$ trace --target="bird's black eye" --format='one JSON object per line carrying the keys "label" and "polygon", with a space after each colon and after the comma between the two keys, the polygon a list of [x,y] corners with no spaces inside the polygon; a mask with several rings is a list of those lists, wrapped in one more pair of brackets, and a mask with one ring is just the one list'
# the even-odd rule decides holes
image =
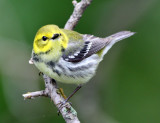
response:
{"label": "bird's black eye", "polygon": [[46,35],[45,37],[44,35],[42,38],[43,41],[46,41],[47,39]]}
{"label": "bird's black eye", "polygon": [[52,38],[53,40],[59,37],[61,34],[54,34]]}

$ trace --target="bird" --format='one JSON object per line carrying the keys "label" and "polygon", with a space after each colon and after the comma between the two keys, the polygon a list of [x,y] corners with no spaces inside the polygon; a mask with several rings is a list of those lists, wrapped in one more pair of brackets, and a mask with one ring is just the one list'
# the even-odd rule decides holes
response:
{"label": "bird", "polygon": [[59,82],[69,84],[75,84],[78,86],[77,87],[72,93],[65,101],[66,102],[86,83],[96,74],[96,70],[98,67],[99,63],[103,60],[104,56],[113,45],[117,42],[124,39],[129,37],[135,34],[134,32],[128,31],[122,31],[114,34],[110,36],[106,37],[103,38],[88,34],[81,34],[75,31],[60,28],[56,25],[50,24],[42,27],[37,32],[33,42],[33,48],[31,58],[34,64],[39,70],[41,72],[53,79]]}

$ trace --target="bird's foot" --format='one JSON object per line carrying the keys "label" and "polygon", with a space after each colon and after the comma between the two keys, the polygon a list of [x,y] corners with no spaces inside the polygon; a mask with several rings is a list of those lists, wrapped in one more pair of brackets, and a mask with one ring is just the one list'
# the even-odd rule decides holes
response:
{"label": "bird's foot", "polygon": [[[67,99],[64,100],[64,101],[57,104],[58,106],[58,116],[59,116],[61,112],[60,112],[63,107],[66,107],[66,109],[68,104],[72,105],[72,103],[70,101],[69,103]],[[69,109],[68,108],[68,110],[69,110]]]}
{"label": "bird's foot", "polygon": [[57,94],[60,94],[66,101],[67,98],[65,94],[64,93],[63,88],[59,88],[58,90],[57,88]]}
{"label": "bird's foot", "polygon": [[57,89],[57,94],[60,94],[65,100],[64,101],[57,104],[58,106],[59,111],[58,109],[58,115],[60,115],[60,111],[63,107],[67,107],[67,104],[73,105],[72,104],[71,102],[68,102],[68,99],[64,93],[63,89],[62,88],[58,88],[60,89]]}

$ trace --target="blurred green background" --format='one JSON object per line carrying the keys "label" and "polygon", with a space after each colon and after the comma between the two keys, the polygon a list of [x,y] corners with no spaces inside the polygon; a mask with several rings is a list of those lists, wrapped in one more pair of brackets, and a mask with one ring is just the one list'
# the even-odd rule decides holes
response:
{"label": "blurred green background", "polygon": [[[77,110],[79,119],[84,123],[160,123],[160,57],[160,5],[160,0],[93,0],[92,4],[87,9],[75,29],[77,31],[84,34],[95,34],[93,35],[104,37],[122,30],[130,30],[138,33],[135,35],[114,45],[105,57],[98,70],[96,76],[79,91],[71,100],[73,107]],[[32,48],[32,44],[36,31],[42,26],[48,24],[55,24],[62,28],[63,28],[73,10],[73,5],[71,4],[71,0],[24,0],[0,0],[0,123],[48,123],[52,122],[57,123],[65,123],[62,117],[57,115],[57,110],[49,98],[37,98],[33,100],[24,100],[21,94],[31,91],[35,91],[44,89],[44,83],[41,77],[38,76],[38,71],[34,65],[28,65]],[[76,85],[71,85],[59,84],[59,86],[64,88],[65,93],[68,95],[72,92]]]}

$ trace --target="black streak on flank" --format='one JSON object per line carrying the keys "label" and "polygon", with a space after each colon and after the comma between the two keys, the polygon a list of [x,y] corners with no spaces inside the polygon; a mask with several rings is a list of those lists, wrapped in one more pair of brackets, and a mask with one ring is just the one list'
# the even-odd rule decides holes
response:
{"label": "black streak on flank", "polygon": [[38,62],[40,61],[37,57],[33,57],[33,61]]}
{"label": "black streak on flank", "polygon": [[61,73],[57,70],[53,68],[53,70],[52,68],[53,72],[57,73],[58,76],[61,76]]}
{"label": "black streak on flank", "polygon": [[33,53],[33,61],[38,62],[40,62],[40,60],[37,55],[38,54]]}
{"label": "black streak on flank", "polygon": [[57,74],[59,76],[61,76],[61,74],[58,70],[54,69],[55,65],[56,64],[52,61],[48,62],[47,61],[47,65],[51,68],[53,72]]}
{"label": "black streak on flank", "polygon": [[85,65],[73,68],[69,67],[71,68],[68,67],[69,70],[73,72],[80,71],[86,71],[84,70],[88,69],[94,65],[92,64],[87,64],[89,65]]}
{"label": "black streak on flank", "polygon": [[66,72],[65,68],[60,64],[57,64],[58,67],[63,70],[64,74]]}
{"label": "black streak on flank", "polygon": [[52,68],[55,66],[55,63],[52,61],[48,62],[47,61],[47,65]]}

